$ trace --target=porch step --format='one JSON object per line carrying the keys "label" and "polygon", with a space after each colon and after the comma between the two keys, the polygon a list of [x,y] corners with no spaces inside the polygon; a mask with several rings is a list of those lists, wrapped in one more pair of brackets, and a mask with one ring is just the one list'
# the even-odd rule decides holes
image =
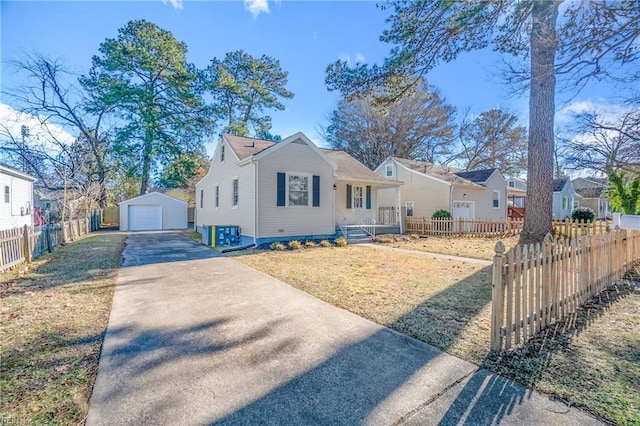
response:
{"label": "porch step", "polygon": [[346,227],[346,239],[349,244],[361,243],[370,242],[371,240],[370,235],[365,232],[359,227]]}

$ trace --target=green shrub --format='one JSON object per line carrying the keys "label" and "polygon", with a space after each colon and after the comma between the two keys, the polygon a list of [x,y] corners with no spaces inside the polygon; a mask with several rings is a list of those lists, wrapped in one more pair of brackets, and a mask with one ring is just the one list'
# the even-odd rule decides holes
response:
{"label": "green shrub", "polygon": [[320,241],[319,245],[322,247],[331,247],[332,245],[329,241],[325,239],[325,240]]}
{"label": "green shrub", "polygon": [[286,248],[284,244],[280,242],[274,242],[269,245],[271,250],[279,251],[283,251],[287,249]]}
{"label": "green shrub", "polygon": [[304,245],[307,248],[312,248],[316,247],[316,243],[315,242],[311,240],[307,240]]}
{"label": "green shrub", "polygon": [[572,221],[577,222],[583,221],[584,222],[593,222],[595,219],[595,215],[594,211],[590,208],[586,207],[577,207],[572,211],[570,216]]}
{"label": "green shrub", "polygon": [[448,219],[452,218],[452,216],[450,212],[444,209],[442,209],[433,213],[432,218],[437,219]]}
{"label": "green shrub", "polygon": [[343,247],[347,245],[347,241],[345,237],[341,236],[342,237],[338,237],[335,241],[335,244],[339,247]]}
{"label": "green shrub", "polygon": [[293,250],[298,250],[303,248],[303,246],[301,242],[297,240],[293,240],[288,243],[289,248]]}

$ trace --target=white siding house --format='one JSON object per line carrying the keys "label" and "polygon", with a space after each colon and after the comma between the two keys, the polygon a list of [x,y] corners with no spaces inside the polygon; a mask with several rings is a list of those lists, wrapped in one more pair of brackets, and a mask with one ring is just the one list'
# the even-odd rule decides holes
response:
{"label": "white siding house", "polygon": [[173,229],[187,229],[187,203],[183,201],[156,192],[152,192],[119,203],[120,215],[120,230],[127,231],[166,230]]}
{"label": "white siding house", "polygon": [[36,179],[31,176],[6,165],[0,163],[0,189],[2,192],[2,198],[0,201],[0,230],[10,229],[26,225],[31,226],[33,222],[32,219],[33,195],[33,183]]}
{"label": "white siding house", "polygon": [[[497,169],[491,169],[468,172],[462,172],[457,169],[446,166],[418,161],[389,157],[374,171],[380,175],[402,182],[400,203],[402,207],[403,217],[431,217],[437,210],[447,210],[456,218],[506,219],[507,183]],[[378,201],[381,206],[396,206],[395,191],[380,191]]]}
{"label": "white siding house", "polygon": [[576,195],[572,183],[568,178],[553,179],[553,191],[552,212],[553,218],[563,220],[570,216],[571,213],[574,208],[579,206],[579,202],[576,198]]}
{"label": "white siding house", "polygon": [[[240,244],[262,244],[277,240],[334,238],[340,231],[339,226],[355,223],[361,218],[352,213],[357,211],[375,210],[375,188],[386,185],[397,186],[395,182],[379,177],[345,153],[320,149],[302,133],[297,133],[278,143],[257,139],[226,134],[222,135],[216,147],[208,173],[196,186],[196,229],[200,232],[205,225],[240,226]],[[352,198],[354,191],[362,195],[356,200],[357,207],[347,206],[346,193],[350,188]]]}

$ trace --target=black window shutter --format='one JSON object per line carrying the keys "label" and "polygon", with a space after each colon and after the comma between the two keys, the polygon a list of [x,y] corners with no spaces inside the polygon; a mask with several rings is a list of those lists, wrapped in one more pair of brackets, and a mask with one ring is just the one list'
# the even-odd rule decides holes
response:
{"label": "black window shutter", "polygon": [[320,205],[320,176],[313,175],[313,207],[319,207]]}
{"label": "black window shutter", "polygon": [[366,209],[371,209],[371,186],[366,186]]}
{"label": "black window shutter", "polygon": [[352,207],[352,185],[348,184],[346,186],[346,207],[347,209],[351,209]]}
{"label": "black window shutter", "polygon": [[285,173],[279,172],[277,174],[277,206],[285,206],[286,190],[285,186],[286,184],[286,178]]}

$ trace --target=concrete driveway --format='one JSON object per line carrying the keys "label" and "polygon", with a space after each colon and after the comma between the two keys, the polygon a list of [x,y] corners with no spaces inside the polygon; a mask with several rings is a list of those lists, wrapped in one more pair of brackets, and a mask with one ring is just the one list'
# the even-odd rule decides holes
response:
{"label": "concrete driveway", "polygon": [[118,278],[111,315],[100,360],[99,373],[90,404],[87,425],[200,425],[204,424],[279,425],[518,424],[586,425],[598,423],[590,416],[482,370],[474,365],[328,304],[226,257],[213,257],[213,252],[172,233],[140,233],[128,235],[123,267]]}

